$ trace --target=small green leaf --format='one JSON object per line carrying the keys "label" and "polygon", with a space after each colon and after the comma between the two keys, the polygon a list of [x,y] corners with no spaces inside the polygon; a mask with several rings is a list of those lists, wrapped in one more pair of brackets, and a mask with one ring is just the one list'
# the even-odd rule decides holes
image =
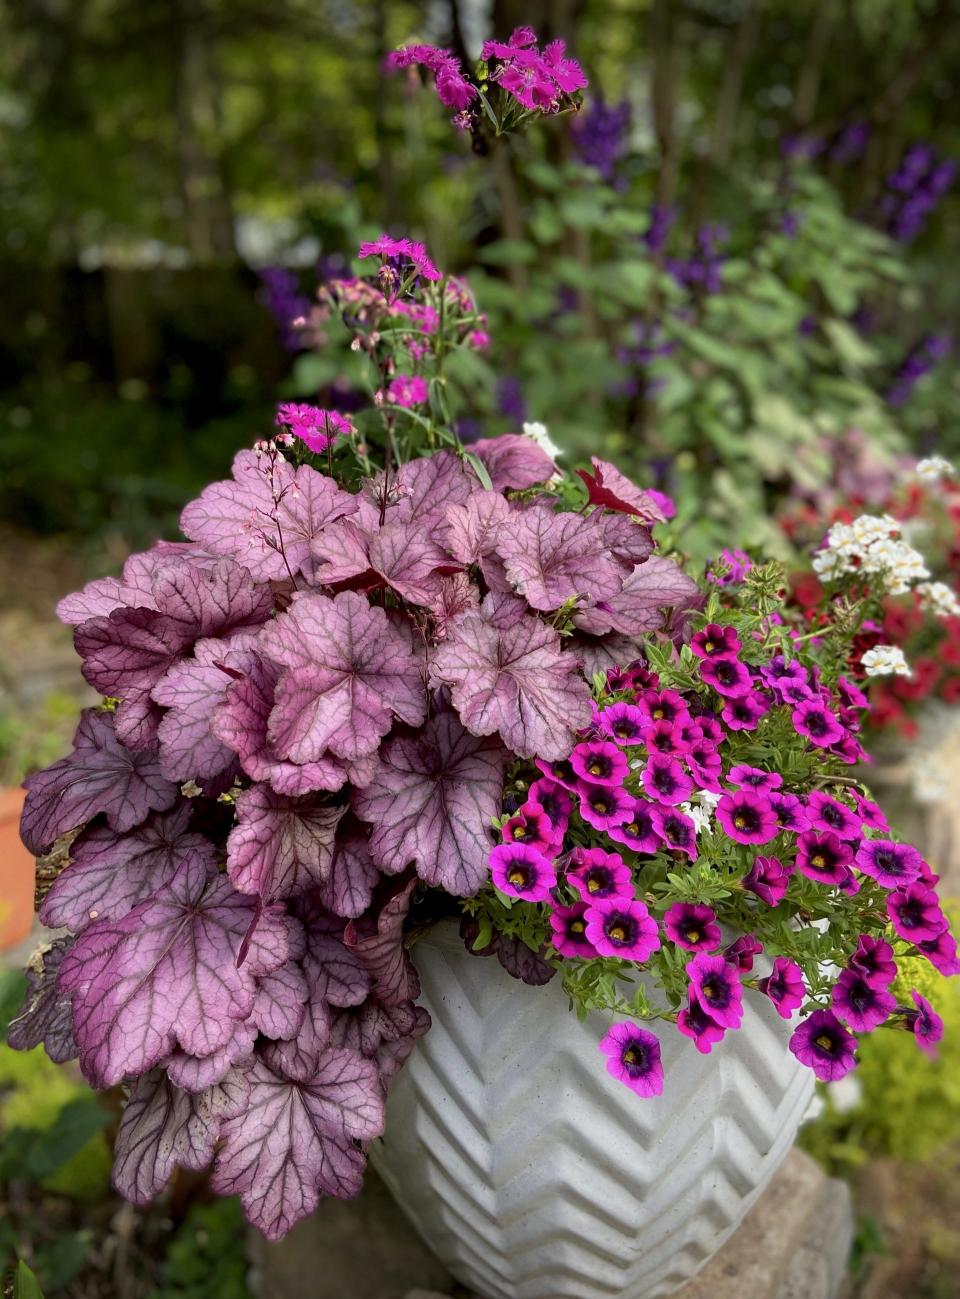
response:
{"label": "small green leaf", "polygon": [[15,1271],[13,1287],[13,1299],[43,1299],[43,1295],[34,1273],[23,1261],[19,1260]]}

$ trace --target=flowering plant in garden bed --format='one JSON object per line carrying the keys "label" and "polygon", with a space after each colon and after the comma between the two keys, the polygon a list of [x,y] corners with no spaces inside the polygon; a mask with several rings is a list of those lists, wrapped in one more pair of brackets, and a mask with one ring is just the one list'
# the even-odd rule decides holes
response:
{"label": "flowering plant in garden bed", "polygon": [[[881,600],[873,617],[865,620],[852,646],[849,669],[858,678],[879,677],[872,687],[868,728],[875,730],[893,726],[908,737],[917,733],[916,709],[927,700],[938,699],[951,704],[960,700],[960,500],[954,466],[938,455],[904,466],[899,488],[881,478],[868,498],[853,496],[833,506],[830,528],[813,556],[812,571],[793,574],[793,596],[812,629],[824,618],[823,602],[836,577],[858,574],[862,582],[873,582]],[[821,537],[824,520],[814,507],[795,506],[783,514],[782,526],[797,546]]]}

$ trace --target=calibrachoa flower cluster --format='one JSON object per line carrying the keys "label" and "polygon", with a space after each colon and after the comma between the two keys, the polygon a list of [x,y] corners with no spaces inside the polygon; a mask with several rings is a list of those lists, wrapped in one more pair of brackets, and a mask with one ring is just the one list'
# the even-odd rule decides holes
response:
{"label": "calibrachoa flower cluster", "polygon": [[[859,733],[868,699],[832,662],[795,643],[763,603],[764,579],[760,576],[719,619],[720,595],[713,596],[703,623],[682,648],[649,645],[646,656],[597,680],[592,719],[567,757],[516,769],[510,813],[501,821],[501,842],[490,855],[493,890],[473,906],[474,914],[540,945],[542,960],[561,970],[566,990],[580,1007],[625,1013],[600,1043],[609,1071],[641,1096],[658,1095],[665,1084],[659,1039],[637,1021],[665,1020],[706,1054],[743,1026],[749,1000],[796,1022],[789,1049],[823,1081],[838,1080],[855,1065],[857,1037],[884,1024],[911,1031],[925,1050],[933,1047],[943,1029],[934,1011],[918,994],[905,1006],[890,991],[902,957],[922,955],[944,974],[960,973],[957,949],[936,896],[937,878],[916,849],[893,838],[882,813],[849,772],[862,754]],[[637,968],[649,975],[654,991],[637,989]]]}
{"label": "calibrachoa flower cluster", "polygon": [[[87,680],[105,699],[83,714],[71,754],[29,778],[21,835],[34,853],[58,852],[45,868],[41,919],[64,933],[31,963],[28,999],[9,1036],[17,1048],[44,1042],[54,1060],[76,1058],[92,1086],[129,1088],[116,1142],[115,1186],[137,1204],[153,1199],[178,1165],[197,1170],[213,1161],[213,1189],[239,1196],[251,1221],[272,1238],[283,1234],[325,1195],[350,1196],[360,1188],[367,1144],[383,1130],[385,1089],[430,1020],[415,1004],[419,981],[404,947],[404,925],[415,891],[468,897],[484,887],[506,770],[519,760],[564,761],[592,718],[592,676],[639,654],[643,637],[697,599],[697,584],[655,549],[650,527],[663,518],[656,501],[601,460],[579,482],[557,482],[557,466],[536,439],[518,434],[476,441],[467,453],[438,421],[436,453],[401,457],[393,402],[419,403],[423,396],[410,376],[394,375],[387,400],[362,414],[370,441],[378,418],[385,463],[369,473],[353,422],[314,405],[284,404],[273,437],[236,456],[231,479],[211,484],[181,514],[185,539],[130,557],[120,577],[93,582],[61,603]],[[432,264],[419,246],[385,239],[362,251],[380,261],[379,282],[357,301],[429,309],[436,282]],[[542,821],[514,827],[497,879],[539,897],[544,882],[523,830],[540,835],[564,805],[544,793]],[[536,954],[504,937],[498,952],[505,965],[524,974]]]}

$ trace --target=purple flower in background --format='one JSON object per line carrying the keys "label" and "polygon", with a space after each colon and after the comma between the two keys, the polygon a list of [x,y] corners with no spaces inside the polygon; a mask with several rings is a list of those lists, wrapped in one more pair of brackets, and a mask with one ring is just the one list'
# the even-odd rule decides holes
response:
{"label": "purple flower in background", "polygon": [[707,581],[717,586],[730,586],[742,584],[746,576],[752,568],[752,562],[747,554],[740,550],[731,550],[726,548],[721,551],[719,558],[711,561],[706,577]]}
{"label": "purple flower in background", "polygon": [[571,132],[574,147],[581,162],[596,169],[608,183],[615,184],[617,164],[626,152],[628,135],[631,123],[631,106],[627,97],[616,103],[608,103],[598,93],[586,110],[581,112],[574,121]]}
{"label": "purple flower in background", "polygon": [[808,878],[820,883],[840,886],[844,884],[850,872],[854,854],[850,845],[840,840],[832,833],[819,833],[808,831],[799,836],[796,864],[799,871]]}
{"label": "purple flower in background", "polygon": [[634,890],[632,873],[619,855],[596,848],[576,848],[571,855],[570,862],[566,872],[567,881],[585,902],[591,903],[595,900],[606,900],[615,897],[633,899]]}
{"label": "purple flower in background", "polygon": [[550,941],[555,949],[564,957],[589,959],[597,955],[586,936],[586,923],[585,919],[586,903],[580,902],[571,907],[555,907],[549,918],[552,933]]}
{"label": "purple flower in background", "polygon": [[835,1013],[856,1032],[869,1032],[885,1021],[896,1008],[896,998],[885,989],[871,982],[854,968],[842,971],[831,992],[831,1005]]}
{"label": "purple flower in background", "polygon": [[853,840],[861,838],[861,822],[852,810],[842,803],[821,791],[812,791],[807,799],[807,811],[811,829],[832,833],[842,840]]}
{"label": "purple flower in background", "polygon": [[710,686],[718,693],[727,698],[736,698],[747,694],[751,691],[753,683],[749,669],[739,659],[732,657],[712,657],[700,661],[700,676],[704,683]]}
{"label": "purple flower in background", "polygon": [[721,941],[721,932],[716,920],[716,914],[708,905],[678,902],[673,904],[664,915],[664,930],[669,939],[684,950],[692,952],[716,950]]}
{"label": "purple flower in background", "polygon": [[902,939],[914,942],[927,942],[933,940],[948,926],[935,891],[922,882],[915,882],[887,896],[887,912],[895,930]]}
{"label": "purple flower in background", "polygon": [[792,719],[795,730],[817,747],[828,748],[843,738],[845,731],[830,709],[820,700],[812,699],[801,702],[792,712]]}
{"label": "purple flower in background", "polygon": [[725,793],[717,804],[716,815],[726,834],[738,843],[747,844],[764,844],[774,838],[778,830],[777,818],[766,798],[746,789],[735,793]]}
{"label": "purple flower in background", "polygon": [[676,220],[677,213],[674,207],[655,204],[650,210],[650,224],[644,235],[643,239],[651,253],[655,256],[664,251],[669,234]]}
{"label": "purple flower in background", "polygon": [[827,1082],[837,1081],[851,1071],[855,1065],[856,1040],[843,1026],[830,1010],[818,1010],[810,1014],[794,1031],[789,1044],[791,1052],[804,1064],[812,1069],[819,1080]]}
{"label": "purple flower in background", "polygon": [[744,889],[753,893],[770,906],[776,906],[784,897],[788,889],[790,873],[782,864],[779,858],[757,855],[750,871],[742,878],[741,883]]}
{"label": "purple flower in background", "polygon": [[830,161],[842,166],[856,161],[862,156],[868,142],[871,132],[870,123],[863,121],[857,121],[846,125],[837,132],[828,147],[828,156]]}
{"label": "purple flower in background", "polygon": [[311,301],[301,293],[296,275],[284,267],[267,267],[258,273],[262,285],[264,302],[275,321],[283,347],[289,351],[300,351],[306,345],[301,331],[294,322],[302,320],[310,313]]}
{"label": "purple flower in background", "polygon": [[887,988],[892,982],[897,972],[892,946],[882,938],[862,933],[858,939],[858,945],[849,962],[849,966],[868,982],[880,988]]}
{"label": "purple flower in background", "polygon": [[947,191],[952,187],[957,175],[957,165],[952,159],[941,156],[928,144],[916,143],[906,149],[896,170],[886,177],[886,192],[880,203],[879,212],[893,238],[905,243],[911,242],[924,228],[929,218]]}
{"label": "purple flower in background", "polygon": [[725,1029],[707,1014],[698,1000],[691,998],[687,1006],[677,1014],[677,1027],[680,1032],[692,1039],[698,1051],[702,1054],[709,1054],[715,1044],[721,1041],[725,1034]]}
{"label": "purple flower in background", "polygon": [[644,789],[650,797],[661,803],[675,806],[687,800],[693,792],[693,783],[678,761],[670,756],[654,752],[649,757],[641,776],[641,782]]}
{"label": "purple flower in background", "polygon": [[520,380],[516,376],[505,375],[500,378],[497,385],[497,402],[500,413],[515,425],[520,426],[527,418],[528,412]]}
{"label": "purple flower in background", "polygon": [[687,973],[690,980],[690,995],[715,1022],[726,1028],[739,1028],[743,1016],[742,991],[737,968],[720,957],[701,953],[694,957],[687,966]]}
{"label": "purple flower in background", "polygon": [[392,380],[387,390],[388,396],[393,403],[405,408],[409,408],[426,403],[429,395],[429,390],[427,382],[423,377],[398,374]]}
{"label": "purple flower in background", "polygon": [[728,774],[728,779],[731,784],[745,787],[758,791],[773,791],[780,788],[783,782],[783,777],[779,773],[767,771],[744,764],[737,764],[731,768]]}
{"label": "purple flower in background", "polygon": [[641,797],[631,801],[629,819],[621,825],[608,827],[607,834],[611,839],[626,846],[639,853],[655,853],[662,846],[660,836],[655,828],[653,819],[654,805]]}
{"label": "purple flower in background", "polygon": [[912,1030],[919,1046],[929,1055],[933,1057],[937,1056],[936,1045],[943,1037],[943,1022],[926,999],[915,989],[911,991],[911,996],[917,1008],[916,1012],[908,1012],[906,1019]]}
{"label": "purple flower in background", "polygon": [[621,786],[629,770],[626,759],[616,744],[604,741],[592,741],[579,743],[571,753],[570,760],[575,772],[585,781],[598,785]]}
{"label": "purple flower in background", "polygon": [[801,1006],[806,995],[806,989],[801,968],[797,963],[785,957],[778,957],[774,960],[771,975],[760,980],[758,984],[759,990],[768,997],[781,1017],[785,1019],[791,1018],[795,1010]]}
{"label": "purple flower in background", "polygon": [[533,847],[518,843],[506,843],[495,846],[490,853],[490,865],[493,882],[500,891],[508,895],[533,902],[549,900],[551,889],[557,885],[556,872],[550,860]]}
{"label": "purple flower in background", "polygon": [[659,1041],[652,1033],[628,1023],[614,1024],[600,1043],[600,1049],[607,1057],[607,1070],[612,1076],[625,1084],[639,1096],[648,1097],[660,1095],[663,1089],[663,1073]]}
{"label": "purple flower in background", "polygon": [[935,368],[936,364],[946,356],[951,349],[951,341],[947,336],[939,334],[928,334],[907,354],[897,371],[890,387],[886,394],[886,400],[891,406],[898,407],[904,406],[911,397],[918,382]]}
{"label": "purple flower in background", "polygon": [[602,956],[616,957],[642,964],[661,944],[657,925],[643,902],[622,898],[615,898],[602,901],[590,902],[586,912],[586,934],[597,953]]}
{"label": "purple flower in background", "polygon": [[873,878],[884,888],[894,889],[906,883],[911,883],[920,876],[923,860],[919,852],[910,845],[884,839],[864,840],[855,855],[854,866],[863,873]]}

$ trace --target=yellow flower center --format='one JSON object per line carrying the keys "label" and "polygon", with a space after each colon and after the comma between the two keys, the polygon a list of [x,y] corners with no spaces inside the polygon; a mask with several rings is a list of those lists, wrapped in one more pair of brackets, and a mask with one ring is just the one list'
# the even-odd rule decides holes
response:
{"label": "yellow flower center", "polygon": [[742,815],[734,816],[734,823],[735,827],[742,830],[747,827],[747,820]]}
{"label": "yellow flower center", "polygon": [[639,1057],[636,1051],[633,1047],[629,1047],[623,1056],[623,1062],[632,1066],[640,1063]]}
{"label": "yellow flower center", "polygon": [[597,760],[588,767],[590,774],[597,776],[603,774],[604,769],[604,765]]}
{"label": "yellow flower center", "polygon": [[702,986],[702,990],[705,997],[710,1001],[718,1001],[721,996],[721,991],[718,985],[712,981],[707,981]]}
{"label": "yellow flower center", "polygon": [[509,873],[507,877],[510,883],[518,887],[522,886],[526,881],[526,873],[518,868],[516,868]]}
{"label": "yellow flower center", "polygon": [[625,942],[628,936],[625,927],[620,924],[616,924],[608,930],[608,936],[616,942]]}
{"label": "yellow flower center", "polygon": [[833,1049],[833,1043],[831,1038],[825,1035],[821,1035],[816,1040],[816,1045],[826,1052]]}
{"label": "yellow flower center", "polygon": [[585,924],[582,919],[574,919],[570,925],[570,933],[579,935],[585,933]]}
{"label": "yellow flower center", "polygon": [[608,810],[608,806],[606,802],[602,800],[597,800],[592,803],[592,807],[594,811],[601,815],[607,814]]}
{"label": "yellow flower center", "polygon": [[824,869],[827,864],[825,857],[819,853],[812,856],[810,860],[812,866],[818,869]]}

